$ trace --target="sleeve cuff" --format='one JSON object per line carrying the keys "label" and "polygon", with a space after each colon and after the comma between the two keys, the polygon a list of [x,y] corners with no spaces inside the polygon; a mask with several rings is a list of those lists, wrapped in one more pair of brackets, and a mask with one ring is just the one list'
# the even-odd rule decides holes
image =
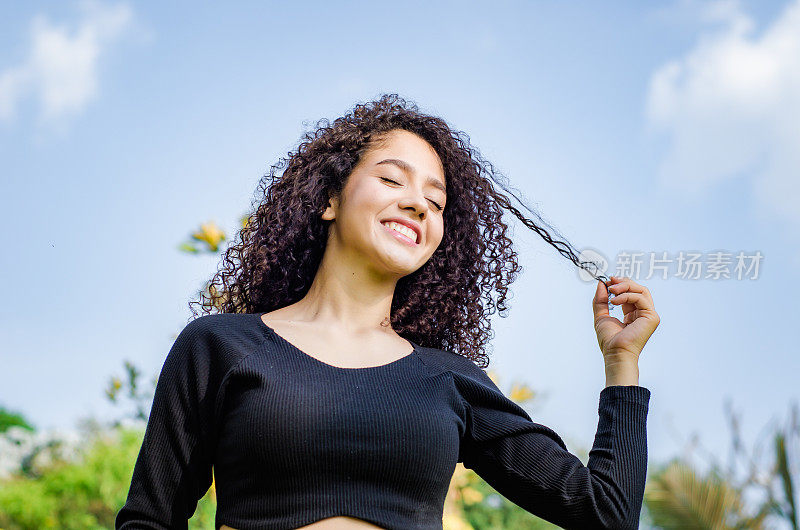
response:
{"label": "sleeve cuff", "polygon": [[600,402],[621,400],[648,405],[651,395],[650,389],[637,385],[612,385],[604,388],[600,393]]}

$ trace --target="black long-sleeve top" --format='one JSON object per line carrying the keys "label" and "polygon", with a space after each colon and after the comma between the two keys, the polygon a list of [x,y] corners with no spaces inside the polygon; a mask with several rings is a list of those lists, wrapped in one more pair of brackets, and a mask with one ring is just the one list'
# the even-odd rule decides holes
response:
{"label": "black long-sleeve top", "polygon": [[362,368],[334,367],[303,352],[268,327],[259,314],[206,314],[186,324],[169,351],[160,373],[143,442],[135,466],[126,503],[116,517],[116,530],[184,528],[212,482],[212,465],[217,496],[216,529],[224,524],[239,530],[290,530],[338,514],[362,519],[387,529],[442,529],[443,505],[457,461],[474,471],[507,498],[533,514],[565,528],[638,528],[647,470],[646,420],[651,392],[642,386],[609,386],[600,391],[598,428],[587,466],[568,450],[559,435],[544,425],[533,422],[525,410],[505,396],[482,369],[465,356],[413,343],[413,353],[385,365]]}

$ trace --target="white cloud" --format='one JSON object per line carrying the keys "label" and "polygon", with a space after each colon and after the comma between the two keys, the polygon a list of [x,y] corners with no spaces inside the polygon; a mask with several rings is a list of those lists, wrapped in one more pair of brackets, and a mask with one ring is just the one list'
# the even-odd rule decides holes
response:
{"label": "white cloud", "polygon": [[0,72],[0,119],[8,120],[13,116],[24,96],[34,96],[40,101],[42,117],[47,120],[79,112],[98,94],[98,60],[111,44],[128,29],[132,20],[132,11],[126,4],[104,5],[95,0],[84,0],[78,4],[82,17],[73,32],[69,27],[52,24],[41,14],[35,16],[30,26],[30,47],[28,56],[23,63]]}
{"label": "white cloud", "polygon": [[786,6],[777,18],[757,36],[754,21],[733,1],[715,2],[701,6],[702,21],[717,23],[717,27],[702,34],[695,47],[683,56],[661,66],[651,77],[646,110],[648,121],[653,128],[667,133],[670,144],[660,169],[660,180],[667,186],[695,193],[703,192],[721,180],[742,177],[751,178],[756,205],[767,211],[775,213],[800,227],[800,83],[800,0],[796,0]]}

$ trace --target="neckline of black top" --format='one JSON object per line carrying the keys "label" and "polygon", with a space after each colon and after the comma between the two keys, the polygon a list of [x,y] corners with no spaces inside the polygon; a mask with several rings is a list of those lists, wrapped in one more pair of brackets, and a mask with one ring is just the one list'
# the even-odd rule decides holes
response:
{"label": "neckline of black top", "polygon": [[289,350],[301,356],[310,360],[314,363],[335,371],[346,372],[359,372],[391,368],[402,363],[412,359],[418,352],[419,348],[418,344],[408,339],[404,339],[412,345],[412,352],[400,358],[385,364],[365,367],[342,367],[329,364],[305,352],[280,335],[264,321],[262,316],[268,312],[254,313],[260,323],[278,342],[282,344]]}

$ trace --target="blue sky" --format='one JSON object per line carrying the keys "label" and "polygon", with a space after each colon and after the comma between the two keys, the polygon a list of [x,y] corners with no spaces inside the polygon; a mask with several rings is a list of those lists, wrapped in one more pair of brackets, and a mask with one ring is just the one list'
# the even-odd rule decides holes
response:
{"label": "blue sky", "polygon": [[[652,390],[648,428],[651,460],[678,455],[694,432],[703,446],[723,457],[731,444],[723,404],[731,399],[749,448],[769,421],[787,421],[790,402],[800,396],[798,348],[791,333],[797,323],[800,172],[800,2],[500,2],[470,6],[455,2],[409,2],[268,4],[259,2],[201,6],[196,3],[3,2],[0,41],[0,188],[6,200],[0,214],[7,233],[2,258],[6,302],[0,312],[0,403],[24,413],[40,428],[71,427],[84,415],[107,418],[117,413],[103,397],[106,381],[130,358],[149,376],[157,373],[175,336],[190,315],[187,302],[217,268],[216,256],[191,256],[175,249],[202,222],[215,220],[230,236],[248,208],[259,178],[297,143],[305,125],[324,117],[333,120],[357,103],[394,91],[467,133],[480,152],[510,179],[511,185],[576,247],[597,249],[613,263],[620,252],[683,254],[739,253],[763,255],[757,279],[744,279],[681,278],[673,262],[667,277],[627,274],[650,289],[662,322],[640,358],[640,384]],[[592,324],[591,301],[596,285],[580,280],[574,266],[534,233],[515,222],[514,236],[524,272],[515,284],[508,318],[493,317],[492,366],[503,390],[520,381],[542,393],[528,408],[535,420],[554,428],[573,450],[590,449],[597,424],[598,396],[604,385],[603,363]]]}

